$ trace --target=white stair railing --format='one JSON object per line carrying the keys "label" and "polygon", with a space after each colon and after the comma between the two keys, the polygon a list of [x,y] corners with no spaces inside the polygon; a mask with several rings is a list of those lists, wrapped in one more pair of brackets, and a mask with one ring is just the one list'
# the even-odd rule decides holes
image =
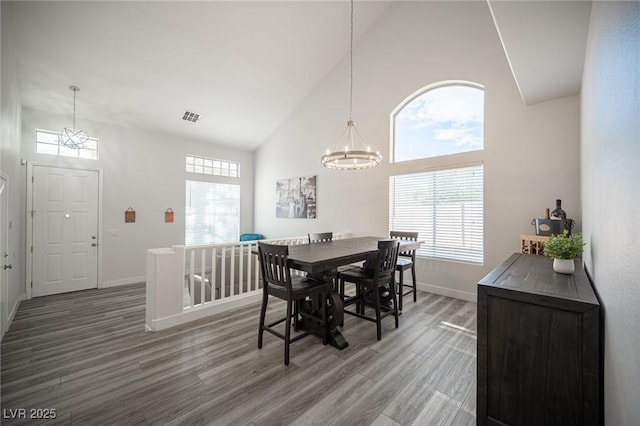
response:
{"label": "white stair railing", "polygon": [[[258,258],[254,253],[257,249],[257,240],[244,242],[224,243],[196,246],[175,246],[171,248],[147,250],[147,314],[146,327],[150,330],[159,330],[228,310],[259,300],[261,286],[260,269]],[[265,240],[261,241],[277,244],[294,245],[307,243],[309,239],[305,236]],[[339,239],[341,234],[334,234],[334,238]]]}

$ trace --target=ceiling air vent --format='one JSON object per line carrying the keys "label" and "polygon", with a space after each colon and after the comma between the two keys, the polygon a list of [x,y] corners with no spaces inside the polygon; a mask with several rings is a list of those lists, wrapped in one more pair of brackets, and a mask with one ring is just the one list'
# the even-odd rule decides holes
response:
{"label": "ceiling air vent", "polygon": [[200,119],[200,114],[186,110],[185,110],[182,118],[183,120],[195,123],[196,122]]}

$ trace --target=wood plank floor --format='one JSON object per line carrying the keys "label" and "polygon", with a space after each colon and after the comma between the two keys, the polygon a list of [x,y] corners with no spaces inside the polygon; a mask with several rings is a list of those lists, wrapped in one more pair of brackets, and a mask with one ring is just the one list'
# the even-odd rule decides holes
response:
{"label": "wood plank floor", "polygon": [[[138,424],[297,425],[475,425],[476,377],[476,304],[423,292],[418,293],[418,302],[406,301],[399,329],[394,329],[392,317],[384,319],[382,341],[376,341],[375,324],[347,315],[343,334],[351,345],[343,351],[322,344],[319,338],[310,336],[292,345],[290,366],[283,365],[283,342],[266,332],[262,350],[257,349],[258,304],[158,332],[144,332],[145,284],[126,286],[43,297],[22,302],[14,320],[1,345],[1,401],[4,424],[39,424],[32,419],[18,421],[9,417],[19,409],[55,409],[57,419],[39,422],[45,424],[134,425]],[[272,299],[267,319],[283,314],[285,305]]]}

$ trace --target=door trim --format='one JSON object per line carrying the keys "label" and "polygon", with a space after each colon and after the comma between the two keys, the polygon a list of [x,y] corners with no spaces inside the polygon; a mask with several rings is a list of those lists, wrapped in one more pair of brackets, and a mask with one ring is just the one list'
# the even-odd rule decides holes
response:
{"label": "door trim", "polygon": [[[0,310],[2,314],[2,318],[0,318],[0,341],[4,336],[5,332],[8,331],[9,325],[11,321],[12,315],[9,311],[8,294],[8,273],[3,273],[3,277],[0,277],[0,302],[3,306]],[[6,249],[9,250],[9,177],[4,172],[0,172],[0,177],[2,181],[0,184],[0,197],[4,192],[6,203],[2,203],[0,199],[0,215],[5,216],[5,220],[7,225],[0,230],[0,238],[6,239],[7,243]],[[2,258],[4,263],[7,262],[7,259]],[[1,257],[5,253],[0,253]]]}
{"label": "door trim", "polygon": [[27,161],[27,180],[26,185],[27,189],[26,232],[26,242],[25,246],[26,254],[26,279],[25,284],[26,292],[26,299],[32,299],[33,257],[32,249],[33,245],[33,229],[34,223],[32,214],[33,208],[33,185],[34,167],[46,167],[71,170],[76,170],[93,171],[98,173],[98,236],[97,259],[97,288],[102,288],[102,265],[103,251],[102,247],[103,235],[102,229],[103,215],[103,168],[97,168],[77,166],[61,165],[39,162],[33,162]]}

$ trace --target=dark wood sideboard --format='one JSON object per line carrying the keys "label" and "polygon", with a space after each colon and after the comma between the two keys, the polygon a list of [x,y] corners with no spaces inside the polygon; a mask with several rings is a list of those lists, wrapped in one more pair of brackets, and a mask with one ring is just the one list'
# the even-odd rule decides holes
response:
{"label": "dark wood sideboard", "polygon": [[556,274],[552,268],[552,259],[542,256],[515,253],[478,283],[477,406],[477,425],[598,425],[603,423],[601,396],[601,352],[600,305],[591,285],[579,261],[575,260],[577,269],[573,275]]}

